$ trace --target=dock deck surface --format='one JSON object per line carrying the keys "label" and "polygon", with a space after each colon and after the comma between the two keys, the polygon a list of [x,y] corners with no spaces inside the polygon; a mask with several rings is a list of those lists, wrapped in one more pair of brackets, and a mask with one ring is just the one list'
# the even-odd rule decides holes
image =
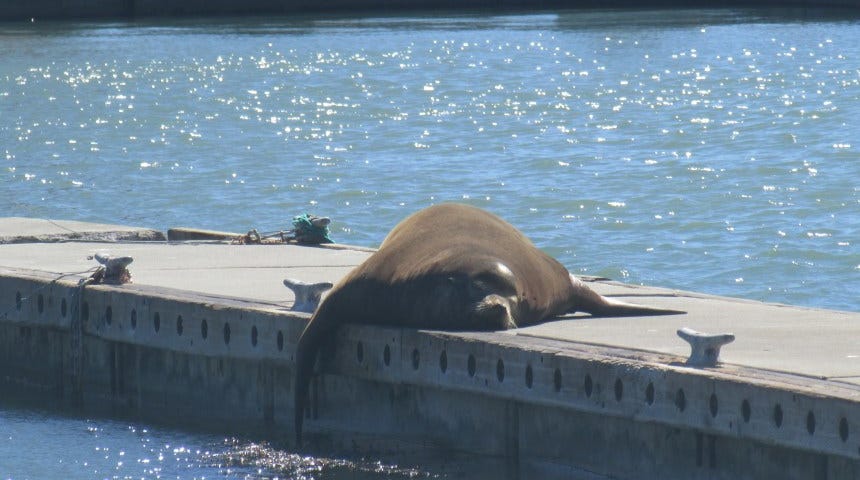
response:
{"label": "dock deck surface", "polygon": [[[686,327],[709,333],[735,333],[736,341],[723,348],[721,358],[725,364],[756,368],[837,381],[856,386],[860,383],[860,313],[835,311],[780,305],[607,281],[590,281],[590,285],[601,294],[633,302],[687,311],[685,315],[624,318],[598,318],[577,314],[539,325],[510,331],[510,335],[542,338],[656,352],[686,357],[690,348],[676,334],[677,328]],[[59,275],[84,272],[97,265],[86,257],[100,252],[133,257],[135,262],[130,266],[134,284],[178,289],[214,297],[223,297],[267,304],[286,309],[292,304],[292,293],[281,284],[284,278],[335,282],[370,255],[365,249],[351,248],[334,249],[283,245],[233,245],[221,243],[109,242],[67,242],[58,243],[0,243],[0,274],[15,269],[36,270]],[[20,236],[64,234],[70,225],[78,230],[99,230],[118,231],[128,227],[92,226],[78,223],[49,226],[43,223],[24,222],[20,219],[0,219],[0,233],[13,231]]]}

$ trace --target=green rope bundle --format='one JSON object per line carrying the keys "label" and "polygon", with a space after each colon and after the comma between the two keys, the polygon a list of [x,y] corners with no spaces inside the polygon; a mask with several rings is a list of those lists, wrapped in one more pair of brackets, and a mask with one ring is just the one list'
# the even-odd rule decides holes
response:
{"label": "green rope bundle", "polygon": [[334,243],[329,236],[329,231],[326,220],[325,226],[316,226],[323,222],[313,222],[319,218],[309,214],[305,214],[294,217],[292,222],[294,227],[294,233],[296,241],[300,243],[315,244]]}

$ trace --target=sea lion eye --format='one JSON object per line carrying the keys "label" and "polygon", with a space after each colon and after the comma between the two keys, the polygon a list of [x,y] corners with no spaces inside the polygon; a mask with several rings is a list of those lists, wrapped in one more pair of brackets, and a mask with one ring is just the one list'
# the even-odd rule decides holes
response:
{"label": "sea lion eye", "polygon": [[513,290],[513,286],[510,282],[508,278],[495,272],[483,272],[472,277],[470,284],[483,295],[492,293],[506,296],[509,293]]}

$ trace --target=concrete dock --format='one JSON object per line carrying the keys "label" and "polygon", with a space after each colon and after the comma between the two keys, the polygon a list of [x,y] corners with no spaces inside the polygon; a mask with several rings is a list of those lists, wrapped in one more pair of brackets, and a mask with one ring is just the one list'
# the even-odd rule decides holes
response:
{"label": "concrete dock", "polygon": [[[590,285],[602,294],[629,301],[687,311],[687,315],[629,318],[593,318],[581,314],[507,332],[454,333],[359,326],[341,328],[312,387],[312,413],[305,426],[315,444],[371,451],[452,451],[497,457],[514,476],[564,476],[572,470],[622,478],[772,478],[831,479],[860,477],[860,313],[801,308],[591,279]],[[182,418],[223,425],[226,430],[251,426],[283,438],[291,438],[293,358],[295,343],[310,315],[289,311],[293,298],[281,280],[336,281],[370,255],[368,249],[307,247],[292,245],[234,245],[224,242],[166,242],[148,234],[131,241],[119,234],[106,240],[79,235],[83,231],[142,232],[138,229],[0,218],[0,362],[0,387],[27,389],[66,402],[131,411],[143,417]],[[712,333],[732,332],[737,340],[723,348],[717,368],[695,368],[684,365],[691,348],[675,334],[681,326]],[[132,257],[133,284],[77,286],[97,264],[87,257],[99,252]]]}

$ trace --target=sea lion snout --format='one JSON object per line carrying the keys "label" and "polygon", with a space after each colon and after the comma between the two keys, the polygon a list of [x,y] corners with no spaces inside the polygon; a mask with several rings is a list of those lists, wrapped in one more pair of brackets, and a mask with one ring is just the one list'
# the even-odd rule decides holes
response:
{"label": "sea lion snout", "polygon": [[473,313],[476,327],[484,329],[503,330],[517,328],[517,325],[513,318],[511,311],[511,300],[500,295],[494,294],[489,294],[474,306]]}

